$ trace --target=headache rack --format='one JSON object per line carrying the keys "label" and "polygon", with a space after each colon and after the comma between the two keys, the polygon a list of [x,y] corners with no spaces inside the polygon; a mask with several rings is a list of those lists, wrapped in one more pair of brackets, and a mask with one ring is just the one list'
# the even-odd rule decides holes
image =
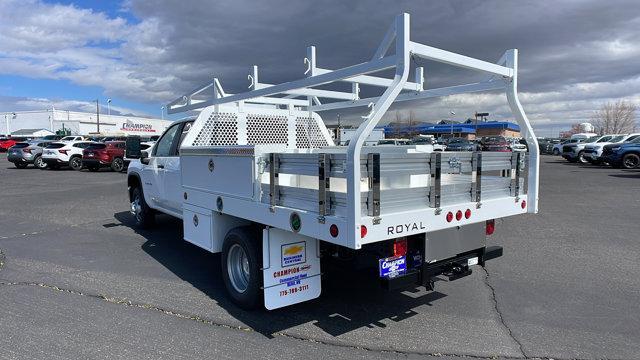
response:
{"label": "headache rack", "polygon": [[[305,225],[294,230],[306,235],[357,249],[364,244],[404,235],[422,233],[516,214],[537,212],[539,153],[536,137],[517,97],[517,49],[507,50],[497,63],[491,63],[420,44],[409,40],[409,14],[398,15],[372,58],[367,62],[336,70],[317,67],[315,46],[307,49],[305,78],[276,85],[261,83],[256,65],[249,76],[250,91],[236,94],[226,93],[217,79],[171,102],[166,108],[169,113],[202,110],[182,146],[181,155],[207,156],[210,173],[216,158],[233,156],[252,158],[247,177],[251,178],[254,190],[235,193],[218,187],[208,188],[198,174],[183,173],[184,188],[209,193],[225,202],[224,213],[290,230],[292,214],[297,214]],[[362,146],[392,103],[489,90],[503,90],[528,146],[528,152],[434,152],[424,146]],[[423,67],[414,68],[414,81],[409,81],[412,56],[486,73],[485,81],[426,90]],[[318,112],[352,107],[369,107],[348,147],[335,147]],[[360,98],[360,86],[368,86],[384,90],[380,96]],[[350,92],[325,89],[326,85],[339,82],[352,84]],[[396,70],[393,78],[370,75],[390,69]],[[340,236],[332,236],[331,225],[339,227]],[[395,55],[386,54],[395,41]],[[188,180],[191,176],[200,178],[192,183]]]}

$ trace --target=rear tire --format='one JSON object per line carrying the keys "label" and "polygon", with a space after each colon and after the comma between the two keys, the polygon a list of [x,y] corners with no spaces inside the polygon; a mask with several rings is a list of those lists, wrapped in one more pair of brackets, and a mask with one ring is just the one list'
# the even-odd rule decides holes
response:
{"label": "rear tire", "polygon": [[625,155],[624,155],[622,159],[622,167],[626,169],[634,169],[640,167],[640,155],[634,153],[630,153]]}
{"label": "rear tire", "polygon": [[222,250],[222,278],[228,293],[232,301],[241,308],[249,310],[259,308],[263,303],[263,293],[261,288],[263,283],[261,271],[262,263],[262,243],[255,230],[250,227],[239,227],[229,231],[225,238]]}
{"label": "rear tire", "polygon": [[69,162],[69,167],[74,170],[79,171],[83,168],[82,164],[82,160],[81,157],[77,156],[73,157],[72,157]]}
{"label": "rear tire", "polygon": [[15,162],[14,164],[16,168],[21,169],[25,169],[28,165],[27,163],[19,162]]}
{"label": "rear tire", "polygon": [[131,207],[130,211],[134,218],[136,226],[143,229],[148,229],[152,227],[155,223],[155,215],[152,209],[148,206],[146,202],[141,188],[137,186],[132,191],[130,207]]}
{"label": "rear tire", "polygon": [[124,160],[121,158],[114,158],[111,164],[111,169],[115,172],[121,172],[124,168]]}

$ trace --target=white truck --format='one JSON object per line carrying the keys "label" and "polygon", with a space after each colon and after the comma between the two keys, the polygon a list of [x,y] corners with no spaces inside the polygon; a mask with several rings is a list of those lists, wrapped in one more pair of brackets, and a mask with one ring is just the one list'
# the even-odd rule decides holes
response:
{"label": "white truck", "polygon": [[[260,82],[256,65],[250,75],[250,91],[237,94],[226,94],[218,79],[166,105],[169,113],[198,110],[197,118],[178,121],[167,129],[149,154],[132,161],[128,169],[128,186],[132,212],[139,226],[151,226],[157,211],[183,219],[185,240],[213,253],[221,253],[221,274],[231,299],[242,308],[264,307],[274,309],[316,298],[321,294],[321,266],[332,266],[334,262],[374,269],[383,286],[391,289],[417,284],[433,289],[434,277],[443,275],[452,280],[471,274],[472,268],[502,255],[502,246],[486,246],[486,236],[494,232],[496,218],[537,212],[539,145],[517,97],[517,50],[508,50],[496,64],[423,45],[409,39],[409,14],[399,15],[370,61],[334,71],[317,66],[314,46],[307,49],[305,78],[275,85]],[[414,145],[387,147],[362,145],[388,108],[395,102],[490,90],[505,90],[508,102],[529,146],[529,153],[421,151]],[[486,73],[486,79],[476,83],[426,90],[422,68],[412,68],[412,56]],[[356,107],[369,108],[348,148],[335,146],[319,114],[323,111]],[[360,86],[380,89],[380,96],[359,98]],[[351,83],[352,92],[327,89],[328,83]],[[393,78],[372,75],[390,69],[396,72]],[[395,42],[395,54],[387,53]],[[408,80],[412,70],[416,80]]]}

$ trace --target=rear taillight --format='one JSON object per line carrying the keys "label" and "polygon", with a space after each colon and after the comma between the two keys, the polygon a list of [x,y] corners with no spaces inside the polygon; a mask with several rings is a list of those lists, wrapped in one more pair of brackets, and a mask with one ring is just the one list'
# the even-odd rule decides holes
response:
{"label": "rear taillight", "polygon": [[486,235],[491,235],[494,233],[495,229],[495,220],[491,219],[493,220],[487,220],[486,223]]}
{"label": "rear taillight", "polygon": [[364,238],[367,234],[368,230],[366,226],[365,225],[361,225],[360,230],[361,239],[362,238]]}
{"label": "rear taillight", "polygon": [[65,154],[66,155],[68,150],[58,149],[58,152],[62,154]]}
{"label": "rear taillight", "polygon": [[29,148],[24,148],[21,150],[25,153],[31,153],[31,149]]}
{"label": "rear taillight", "polygon": [[397,256],[405,256],[407,252],[407,240],[404,238],[400,239],[395,240],[393,245],[394,257]]}

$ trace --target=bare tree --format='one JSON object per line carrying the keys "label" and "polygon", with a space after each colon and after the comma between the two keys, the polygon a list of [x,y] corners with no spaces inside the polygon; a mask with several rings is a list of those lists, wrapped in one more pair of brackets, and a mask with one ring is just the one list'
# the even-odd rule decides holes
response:
{"label": "bare tree", "polygon": [[396,111],[395,114],[395,118],[392,124],[393,134],[394,138],[397,138],[401,136],[402,128],[404,120],[400,111]]}
{"label": "bare tree", "polygon": [[415,114],[413,110],[412,109],[409,113],[409,137],[412,138],[415,136],[415,132],[413,127],[416,125],[416,119]]}
{"label": "bare tree", "polygon": [[563,138],[568,138],[572,136],[574,134],[581,133],[582,131],[580,124],[581,123],[574,123],[573,125],[572,123],[570,130],[560,132],[560,137]]}
{"label": "bare tree", "polygon": [[596,129],[599,134],[614,134],[634,132],[637,128],[636,117],[636,106],[628,101],[622,100],[615,102],[608,102],[602,106],[599,110],[595,111],[592,116],[592,121]]}

